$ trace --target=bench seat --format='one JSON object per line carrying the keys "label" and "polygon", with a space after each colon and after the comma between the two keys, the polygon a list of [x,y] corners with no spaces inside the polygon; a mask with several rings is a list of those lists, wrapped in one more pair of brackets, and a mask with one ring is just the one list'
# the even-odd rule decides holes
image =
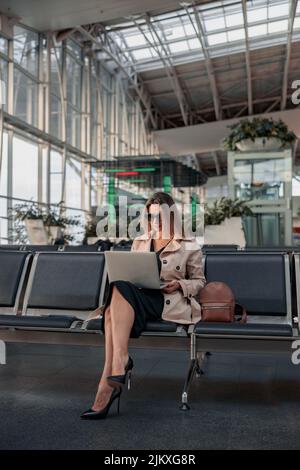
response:
{"label": "bench seat", "polygon": [[78,320],[76,317],[59,315],[36,316],[24,315],[25,316],[8,315],[2,314],[0,317],[0,326],[17,327],[40,328],[59,328],[66,329],[70,328],[74,321]]}
{"label": "bench seat", "polygon": [[271,323],[245,323],[247,324],[239,323],[230,323],[214,322],[216,323],[208,322],[198,322],[195,326],[194,330],[194,334],[205,335],[205,334],[230,335],[238,335],[261,336],[293,336],[293,331],[291,325],[287,324]]}
{"label": "bench seat", "polygon": [[[145,332],[152,332],[171,333],[175,333],[177,330],[178,326],[177,324],[173,322],[161,321],[149,321],[146,326]],[[102,318],[98,318],[100,319],[94,319],[89,321],[86,328],[88,330],[92,330],[97,331],[101,329],[102,322]]]}

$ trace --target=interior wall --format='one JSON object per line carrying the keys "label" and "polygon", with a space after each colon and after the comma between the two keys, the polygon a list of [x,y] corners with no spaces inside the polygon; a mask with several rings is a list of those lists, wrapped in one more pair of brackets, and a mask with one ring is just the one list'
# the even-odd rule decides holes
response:
{"label": "interior wall", "polygon": [[[209,152],[222,149],[223,148],[222,141],[228,135],[230,131],[227,126],[239,121],[239,119],[233,119],[206,123],[192,126],[163,130],[154,132],[154,138],[159,148],[160,152],[169,154],[173,156],[178,156],[188,154]],[[280,118],[285,122],[290,129],[294,131],[298,138],[300,138],[300,109],[295,109],[286,111],[263,114],[263,117],[270,117],[277,120]]]}

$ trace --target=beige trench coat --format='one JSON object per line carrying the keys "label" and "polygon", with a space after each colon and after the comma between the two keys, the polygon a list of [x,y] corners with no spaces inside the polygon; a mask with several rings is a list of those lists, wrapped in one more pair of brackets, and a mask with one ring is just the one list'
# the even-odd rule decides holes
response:
{"label": "beige trench coat", "polygon": [[[170,294],[164,293],[164,306],[162,316],[163,320],[184,324],[190,324],[198,322],[201,318],[201,307],[196,298],[199,291],[206,283],[206,280],[203,271],[202,254],[201,247],[195,239],[186,237],[185,239],[177,239],[173,238],[160,254],[161,266],[161,272],[160,276],[162,281],[167,281],[178,280],[182,290],[178,290]],[[131,250],[134,251],[150,251],[151,243],[151,238],[146,238],[141,236],[134,239]]]}

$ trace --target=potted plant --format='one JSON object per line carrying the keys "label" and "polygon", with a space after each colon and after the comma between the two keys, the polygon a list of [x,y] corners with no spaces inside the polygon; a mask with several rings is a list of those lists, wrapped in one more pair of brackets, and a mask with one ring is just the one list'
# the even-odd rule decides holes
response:
{"label": "potted plant", "polygon": [[49,243],[54,243],[56,239],[61,239],[62,237],[66,240],[73,241],[74,237],[66,233],[66,229],[71,226],[77,226],[81,223],[76,216],[72,217],[67,217],[61,214],[62,201],[51,209],[49,208],[44,216],[44,223],[48,231],[49,239]]}
{"label": "potted plant", "polygon": [[204,216],[204,244],[236,244],[242,247],[246,245],[245,233],[243,227],[242,218],[253,214],[252,210],[247,205],[246,201],[238,199],[233,200],[229,198],[223,197],[222,198],[215,200],[212,206],[205,205]]}
{"label": "potted plant", "polygon": [[[48,241],[47,233],[45,229],[44,222],[44,217],[43,212],[36,202],[31,201],[26,203],[16,204],[13,209],[13,216],[15,223],[16,239],[21,243],[27,243],[29,240],[29,243],[34,244],[46,245]],[[25,224],[26,234],[24,231],[24,223]]]}
{"label": "potted plant", "polygon": [[224,139],[225,149],[232,151],[237,151],[235,150],[246,151],[277,150],[289,147],[295,141],[296,137],[293,131],[289,131],[285,123],[281,120],[275,121],[270,118],[260,118],[256,117],[252,119],[244,119],[232,125],[228,126],[231,130],[230,134]]}
{"label": "potted plant", "polygon": [[89,219],[91,220],[88,220],[85,226],[85,233],[83,241],[83,244],[93,244],[97,242],[98,238],[96,231],[97,222],[93,219]]}

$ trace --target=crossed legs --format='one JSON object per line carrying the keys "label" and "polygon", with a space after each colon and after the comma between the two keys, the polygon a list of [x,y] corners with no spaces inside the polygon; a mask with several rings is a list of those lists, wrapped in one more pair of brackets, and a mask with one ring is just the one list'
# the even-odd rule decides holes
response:
{"label": "crossed legs", "polygon": [[114,285],[110,304],[105,311],[104,317],[105,325],[105,361],[93,407],[93,410],[98,411],[105,407],[109,400],[113,389],[106,381],[106,377],[112,375],[120,375],[124,374],[125,366],[128,360],[128,346],[129,338],[134,319],[134,311],[131,306]]}

